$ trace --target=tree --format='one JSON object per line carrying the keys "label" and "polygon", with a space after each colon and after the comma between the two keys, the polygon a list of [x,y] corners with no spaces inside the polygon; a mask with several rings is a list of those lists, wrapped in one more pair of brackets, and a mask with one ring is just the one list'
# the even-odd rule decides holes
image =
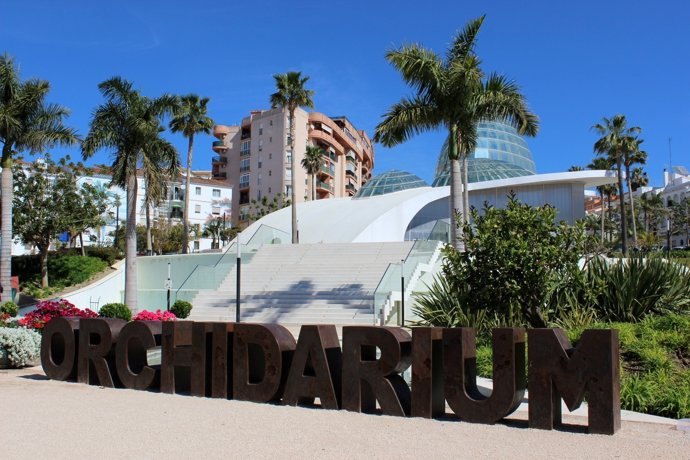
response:
{"label": "tree", "polygon": [[208,98],[201,98],[195,94],[188,94],[188,95],[180,97],[170,122],[170,128],[173,133],[181,132],[188,140],[187,166],[186,170],[183,220],[184,230],[182,244],[182,250],[183,254],[187,254],[189,250],[189,234],[190,230],[188,217],[190,212],[190,194],[193,150],[194,136],[198,133],[204,133],[209,134],[215,122],[207,115],[207,105],[210,99]]}
{"label": "tree", "polygon": [[[450,195],[451,237],[454,245],[459,245],[458,231],[463,228],[456,223],[457,211],[466,223],[469,198],[467,186],[467,156],[475,150],[477,139],[477,124],[483,120],[500,120],[515,126],[522,135],[536,135],[538,128],[537,117],[528,110],[525,99],[515,83],[498,74],[491,74],[486,79],[480,67],[480,61],[475,52],[477,34],[484,20],[483,16],[468,23],[456,36],[444,60],[432,51],[417,45],[405,46],[387,53],[386,58],[401,74],[403,78],[416,92],[412,98],[404,98],[392,106],[376,128],[374,140],[388,147],[404,142],[414,134],[443,127],[448,131],[448,155],[451,166],[451,191]],[[461,177],[460,164],[461,158],[463,162],[463,177]]]}
{"label": "tree", "polygon": [[660,195],[652,192],[642,193],[639,201],[644,217],[645,232],[655,232],[658,228],[661,218],[666,216],[668,214],[668,210],[664,205],[663,200]]}
{"label": "tree", "polygon": [[623,163],[625,167],[629,198],[630,200],[631,216],[633,235],[633,242],[636,248],[637,244],[637,220],[635,216],[635,207],[634,203],[631,167],[635,164],[640,164],[644,165],[646,163],[647,153],[639,148],[643,140],[635,138],[631,138],[626,144],[626,147],[623,152],[624,156]]}
{"label": "tree", "polygon": [[292,216],[291,220],[292,234],[292,243],[297,245],[298,241],[297,214],[296,210],[297,196],[295,179],[296,165],[296,155],[294,146],[295,140],[295,129],[294,122],[295,112],[298,107],[304,107],[313,108],[314,104],[312,99],[314,92],[305,88],[305,85],[310,77],[301,77],[301,72],[296,72],[292,71],[285,74],[278,74],[274,75],[277,91],[270,96],[270,100],[272,108],[281,107],[288,110],[289,116],[290,143],[292,180],[291,189]]}
{"label": "tree", "polygon": [[270,213],[286,207],[290,206],[291,202],[283,193],[278,193],[271,199],[264,195],[260,200],[251,200],[248,218],[249,221],[255,221]]}
{"label": "tree", "polygon": [[313,202],[315,199],[315,176],[320,170],[321,166],[323,163],[323,156],[325,152],[320,146],[310,146],[308,145],[304,156],[300,164],[311,177],[311,198]]}
{"label": "tree", "polygon": [[[598,186],[596,190],[600,193],[601,201],[601,223],[600,221],[601,229],[601,242],[603,246],[605,237],[605,219],[606,217],[605,212],[604,201],[604,197],[607,192],[607,186],[605,185],[603,186]],[[594,159],[587,167],[594,170],[608,170],[612,165],[611,161],[607,158],[600,157]]]}
{"label": "tree", "polygon": [[0,59],[0,143],[2,143],[2,154],[0,164],[2,168],[1,178],[0,271],[0,286],[4,286],[4,295],[0,295],[3,301],[11,298],[10,280],[11,274],[11,255],[13,235],[13,195],[14,191],[13,176],[13,158],[20,152],[24,151],[32,153],[40,152],[57,145],[70,146],[78,141],[75,130],[64,126],[63,121],[69,114],[68,109],[56,104],[49,104],[44,101],[51,87],[47,81],[35,79],[22,82],[14,61],[9,55],[5,54]]}
{"label": "tree", "polygon": [[672,201],[669,209],[670,215],[670,221],[671,233],[676,234],[685,233],[685,237],[686,245],[690,246],[690,198],[685,197],[679,202]]}
{"label": "tree", "polygon": [[99,89],[106,101],[96,108],[90,123],[90,130],[82,145],[82,154],[85,159],[90,158],[98,149],[114,149],[113,174],[111,185],[117,185],[126,189],[127,197],[127,214],[125,256],[125,303],[135,312],[137,308],[137,283],[136,260],[137,249],[136,220],[137,190],[137,169],[141,167],[148,172],[149,184],[162,183],[165,177],[177,177],[179,165],[178,155],[174,147],[160,136],[164,129],[161,125],[162,118],[171,113],[175,103],[175,98],[166,95],[153,99],[147,98],[134,89],[131,83],[119,77],[114,77],[99,84]]}
{"label": "tree", "polygon": [[29,171],[15,167],[14,172],[16,189],[14,197],[14,233],[20,237],[24,244],[35,246],[39,250],[40,258],[42,287],[48,287],[48,251],[51,244],[58,234],[68,231],[78,232],[94,226],[99,226],[107,205],[106,197],[89,184],[83,184],[80,189],[77,185],[77,176],[74,169],[59,167],[48,158],[44,161],[35,162]]}
{"label": "tree", "polygon": [[218,249],[221,239],[223,236],[223,230],[225,229],[223,220],[221,218],[210,215],[205,223],[203,231],[202,236],[207,237],[212,237],[212,242],[211,249]]}
{"label": "tree", "polygon": [[608,156],[616,165],[617,169],[618,185],[618,194],[620,202],[621,223],[620,230],[622,249],[624,255],[627,255],[627,216],[624,201],[623,173],[622,169],[625,152],[631,150],[631,145],[634,141],[634,136],[641,131],[639,127],[627,127],[627,121],[624,115],[617,114],[610,118],[603,117],[603,123],[596,124],[591,128],[603,137],[595,141],[594,148],[595,153]]}
{"label": "tree", "polygon": [[556,209],[548,205],[533,207],[522,203],[511,193],[505,210],[485,205],[481,213],[475,209],[471,210],[473,225],[465,224],[463,235],[465,251],[461,252],[451,246],[446,246],[443,273],[451,286],[451,292],[465,293],[473,311],[485,311],[488,317],[497,317],[503,325],[521,325],[528,324],[532,327],[546,327],[544,308],[550,307],[549,300],[556,291],[562,288],[579,273],[578,262],[584,252],[585,234],[581,224],[573,227],[555,221],[557,213]]}

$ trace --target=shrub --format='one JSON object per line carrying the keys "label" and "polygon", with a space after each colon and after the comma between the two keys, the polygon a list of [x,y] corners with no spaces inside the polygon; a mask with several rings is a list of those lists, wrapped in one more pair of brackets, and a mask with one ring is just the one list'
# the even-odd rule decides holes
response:
{"label": "shrub", "polygon": [[121,303],[108,303],[99,308],[99,316],[107,318],[113,318],[122,319],[128,321],[132,321],[132,312],[125,304]]}
{"label": "shrub", "polygon": [[687,268],[659,257],[642,258],[638,256],[612,263],[599,258],[590,261],[585,272],[585,283],[583,288],[590,292],[596,293],[592,303],[600,319],[607,321],[637,322],[649,315],[664,314],[668,312],[681,312],[690,310],[690,284],[688,280]]}
{"label": "shrub", "polygon": [[191,303],[187,301],[181,300],[177,300],[173,305],[170,310],[177,318],[182,319],[187,318],[190,314],[193,307]]}
{"label": "shrub", "polygon": [[121,252],[118,248],[114,247],[107,247],[89,246],[86,251],[87,255],[91,257],[95,257],[100,259],[107,263],[109,266],[114,264],[118,260],[122,258]]}
{"label": "shrub", "polygon": [[66,286],[78,284],[88,280],[98,273],[107,268],[108,264],[99,258],[86,256],[63,256],[48,260],[48,267],[55,284],[60,283]]}
{"label": "shrub", "polygon": [[0,313],[3,313],[8,315],[11,317],[16,317],[19,312],[19,308],[17,304],[12,301],[7,301],[0,306]]}
{"label": "shrub", "polygon": [[413,293],[414,304],[412,308],[414,314],[422,319],[416,324],[440,327],[470,327],[477,328],[480,334],[489,330],[490,326],[487,320],[485,311],[471,308],[472,304],[467,297],[467,290],[461,291],[453,291],[449,283],[445,277],[436,275],[434,279],[432,285],[428,287],[428,292],[417,292]]}
{"label": "shrub", "polygon": [[96,313],[88,309],[80,309],[64,299],[58,300],[51,300],[39,302],[36,309],[28,314],[19,321],[19,325],[31,329],[42,330],[49,321],[55,317],[73,317],[94,318],[98,316]]}
{"label": "shrub", "polygon": [[0,348],[4,349],[6,353],[11,367],[19,368],[36,361],[40,358],[40,353],[41,335],[34,331],[22,328],[10,329],[12,328],[0,328]]}
{"label": "shrub", "polygon": [[135,315],[133,319],[135,321],[175,321],[177,318],[174,313],[168,311],[162,312],[160,309],[155,312],[151,312],[146,310],[143,310]]}

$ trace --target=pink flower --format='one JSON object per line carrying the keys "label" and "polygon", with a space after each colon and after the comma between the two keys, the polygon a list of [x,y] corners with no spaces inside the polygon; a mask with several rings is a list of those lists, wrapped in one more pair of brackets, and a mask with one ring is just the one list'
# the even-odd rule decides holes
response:
{"label": "pink flower", "polygon": [[147,310],[143,310],[138,313],[134,316],[133,321],[139,321],[175,321],[177,318],[175,314],[171,312],[167,311],[162,312],[159,308],[156,312],[152,312]]}

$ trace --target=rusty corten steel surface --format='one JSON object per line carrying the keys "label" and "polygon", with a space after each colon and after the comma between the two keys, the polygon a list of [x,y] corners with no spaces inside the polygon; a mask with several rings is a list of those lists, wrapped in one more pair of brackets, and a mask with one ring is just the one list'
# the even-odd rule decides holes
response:
{"label": "rusty corten steel surface", "polygon": [[[385,415],[405,416],[410,414],[410,390],[400,374],[411,364],[411,337],[404,329],[396,327],[360,326],[344,326],[343,331],[343,384],[342,405],[345,410],[372,413],[376,411],[376,401]],[[376,359],[377,346],[381,353],[380,359]]]}
{"label": "rusty corten steel surface", "polygon": [[444,377],[442,353],[443,341],[443,328],[431,327],[413,327],[412,332],[412,363],[411,416],[429,418],[442,416],[445,412],[445,402],[443,390],[443,381]]}
{"label": "rusty corten steel surface", "polygon": [[476,343],[475,330],[471,328],[447,328],[443,331],[445,382],[444,389],[446,401],[456,415],[464,421],[489,424],[497,422],[517,409],[523,399],[526,385],[525,368],[525,330],[521,328],[501,328],[493,330],[493,389],[491,395],[487,397],[481,394],[476,383]]}
{"label": "rusty corten steel surface", "polygon": [[116,346],[116,365],[117,373],[124,387],[132,389],[143,390],[151,388],[158,388],[160,380],[160,369],[149,366],[147,358],[147,350],[161,344],[161,337],[162,327],[160,321],[133,321],[126,324],[120,332]]}
{"label": "rusty corten steel surface", "polygon": [[[116,374],[111,374],[110,369],[115,367],[113,347],[117,340],[120,331],[127,322],[120,319],[97,319],[81,318],[79,325],[80,334],[77,373],[77,379],[79,383],[95,384],[106,387],[121,386]],[[93,340],[95,335],[99,339]]]}
{"label": "rusty corten steel surface", "polygon": [[588,398],[588,428],[591,433],[613,434],[620,429],[620,396],[619,343],[617,330],[588,330],[584,332],[577,347],[573,348],[562,329],[533,329],[528,331],[529,359],[529,427],[550,430],[556,425],[561,425],[561,397],[571,411],[577,409],[582,402],[586,391]]}
{"label": "rusty corten steel surface", "polygon": [[302,325],[285,387],[283,398],[283,403],[287,405],[314,404],[314,399],[318,397],[323,408],[330,409],[339,409],[341,396],[341,378],[342,356],[336,328],[332,325]]}
{"label": "rusty corten steel surface", "polygon": [[295,339],[286,328],[277,324],[266,324],[236,323],[233,335],[233,395],[234,399],[258,402],[264,402],[275,401],[281,398],[291,361],[296,345]]}
{"label": "rusty corten steel surface", "polygon": [[211,325],[212,330],[211,345],[211,397],[218,398],[232,398],[232,368],[233,342],[233,335],[235,323],[216,322]]}
{"label": "rusty corten steel surface", "polygon": [[192,362],[192,336],[193,322],[166,321],[162,323],[161,349],[161,374],[160,391],[164,393],[184,392],[193,388],[197,390],[204,387],[198,380],[205,381],[205,370],[202,362]]}
{"label": "rusty corten steel surface", "polygon": [[46,376],[50,379],[66,381],[71,381],[76,379],[77,375],[77,359],[79,324],[79,318],[67,317],[52,318],[43,329],[41,349],[41,363]]}

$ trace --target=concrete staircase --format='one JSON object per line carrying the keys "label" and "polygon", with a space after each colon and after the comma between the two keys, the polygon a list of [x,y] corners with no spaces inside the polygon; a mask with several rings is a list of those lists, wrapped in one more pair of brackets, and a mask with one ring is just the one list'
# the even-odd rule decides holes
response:
{"label": "concrete staircase", "polygon": [[[248,263],[242,265],[241,278],[241,321],[247,322],[280,323],[295,331],[303,324],[372,325],[378,323],[373,310],[374,292],[389,263],[396,263],[405,258],[412,247],[413,242],[396,242],[392,243],[305,244],[293,245],[266,245],[260,248]],[[204,290],[199,292],[192,302],[194,306],[190,319],[198,321],[235,321],[236,277],[236,268],[232,268],[217,290]]]}

